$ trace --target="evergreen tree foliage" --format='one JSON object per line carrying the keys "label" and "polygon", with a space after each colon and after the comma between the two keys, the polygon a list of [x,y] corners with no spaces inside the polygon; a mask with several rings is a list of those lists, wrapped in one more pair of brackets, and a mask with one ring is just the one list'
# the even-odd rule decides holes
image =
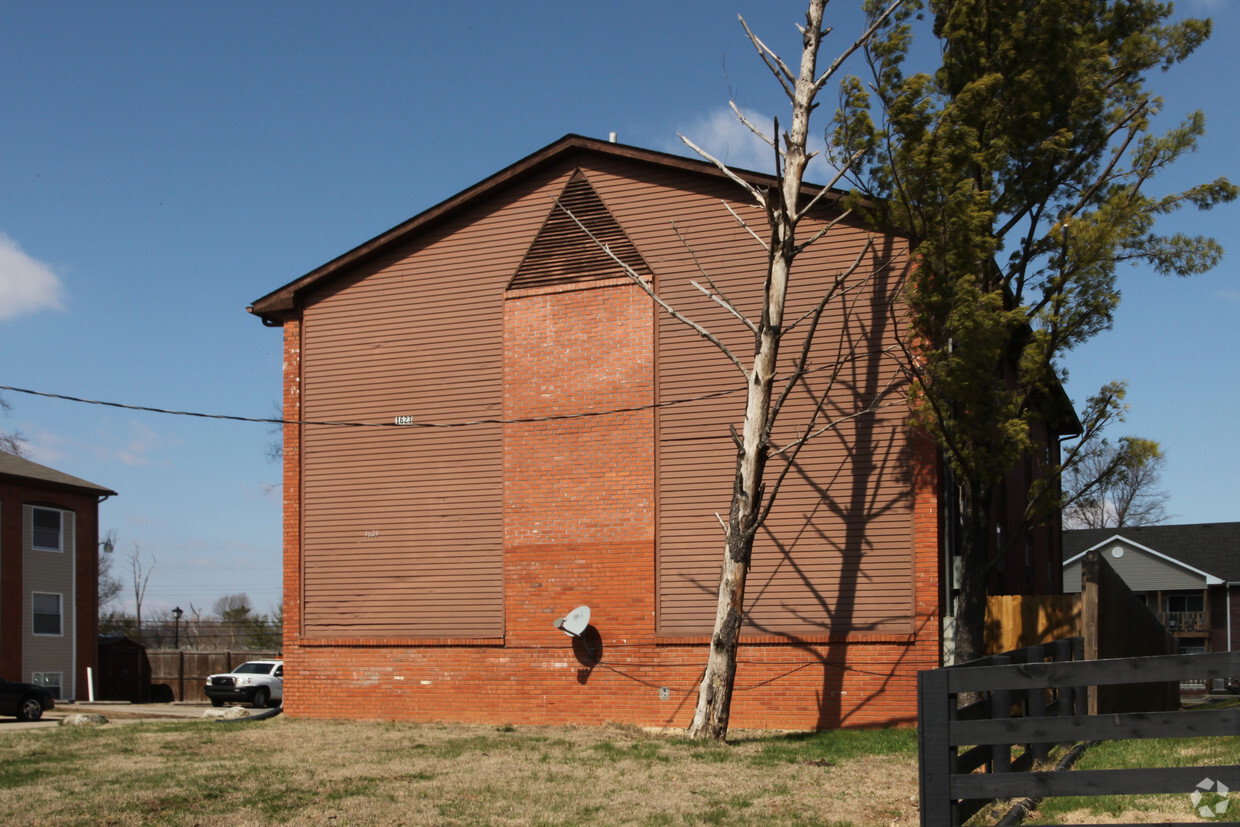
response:
{"label": "evergreen tree foliage", "polygon": [[[1060,391],[1065,353],[1109,327],[1119,301],[1118,266],[1125,262],[1144,264],[1163,274],[1187,276],[1215,266],[1222,250],[1212,238],[1155,232],[1156,220],[1186,207],[1205,209],[1235,199],[1237,188],[1222,178],[1165,195],[1152,191],[1155,176],[1194,148],[1205,127],[1200,111],[1160,135],[1152,127],[1164,104],[1148,87],[1149,74],[1182,63],[1210,34],[1209,20],[1171,20],[1171,5],[1145,0],[930,0],[925,8],[913,0],[892,18],[866,52],[869,77],[846,79],[833,128],[832,150],[840,160],[862,153],[852,184],[877,219],[911,238],[917,266],[907,291],[911,320],[907,362],[913,375],[913,417],[936,438],[959,490],[962,591],[956,610],[958,659],[980,653],[988,570],[1002,550],[995,547],[997,499],[1004,477],[1017,463],[1031,459],[1042,474],[1025,514],[1032,521],[1058,500],[1060,464],[1039,440],[1039,424],[1071,421]],[[1123,387],[1113,383],[1091,398],[1080,418],[1088,437],[1120,413]],[[905,71],[914,31],[924,32],[927,22],[940,49],[941,63],[933,73]],[[867,13],[877,16],[881,4],[867,2]]]}

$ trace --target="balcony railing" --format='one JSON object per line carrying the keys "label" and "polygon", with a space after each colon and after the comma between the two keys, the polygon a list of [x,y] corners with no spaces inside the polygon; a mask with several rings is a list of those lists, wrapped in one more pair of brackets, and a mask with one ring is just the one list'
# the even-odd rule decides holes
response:
{"label": "balcony railing", "polygon": [[1210,626],[1207,613],[1203,612],[1162,612],[1157,614],[1160,620],[1168,630],[1174,634],[1189,633],[1206,633],[1210,631]]}

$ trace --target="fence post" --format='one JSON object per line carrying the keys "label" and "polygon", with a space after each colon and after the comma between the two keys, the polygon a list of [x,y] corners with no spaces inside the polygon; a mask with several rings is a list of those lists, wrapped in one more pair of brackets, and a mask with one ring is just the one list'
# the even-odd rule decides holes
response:
{"label": "fence post", "polygon": [[[991,718],[995,720],[1007,719],[1011,717],[1012,694],[1010,690],[997,690],[991,690]],[[994,773],[1005,773],[1011,771],[1011,752],[1012,744],[994,744],[991,748],[991,759],[988,771]],[[995,666],[1006,666],[1012,664],[1012,657],[1008,655],[996,655],[991,660],[991,664]]]}
{"label": "fence post", "polygon": [[[1079,688],[1072,686],[1062,686],[1057,688],[1055,715],[1061,717],[1068,717],[1074,715],[1079,694]],[[1057,662],[1066,662],[1074,660],[1074,650],[1076,645],[1080,643],[1080,638],[1062,639],[1053,643],[1053,659]]]}
{"label": "fence post", "polygon": [[955,768],[955,758],[949,737],[949,717],[954,699],[948,692],[948,671],[944,668],[923,670],[918,673],[918,712],[920,818],[922,827],[951,827],[954,807],[950,786],[951,775]]}
{"label": "fence post", "polygon": [[[1043,718],[1048,716],[1047,689],[1035,688],[1026,691],[1026,716],[1032,718]],[[1049,759],[1050,751],[1050,742],[1032,742],[1027,745],[1035,765],[1043,763]],[[1049,654],[1053,660],[1059,649],[1058,645],[1042,644],[1033,648],[1028,662],[1043,663]]]}
{"label": "fence post", "polygon": [[[1082,563],[1082,609],[1083,657],[1087,660],[1097,660],[1099,656],[1099,625],[1100,621],[1099,604],[1099,580],[1100,570],[1099,553],[1096,549],[1087,553]],[[1087,689],[1087,714],[1093,715],[1098,713],[1098,686],[1090,685]]]}
{"label": "fence post", "polygon": [[[1074,715],[1083,715],[1088,714],[1088,697],[1087,686],[1083,684],[1079,684],[1074,687]],[[1085,661],[1084,642],[1083,637],[1073,641],[1073,661]]]}

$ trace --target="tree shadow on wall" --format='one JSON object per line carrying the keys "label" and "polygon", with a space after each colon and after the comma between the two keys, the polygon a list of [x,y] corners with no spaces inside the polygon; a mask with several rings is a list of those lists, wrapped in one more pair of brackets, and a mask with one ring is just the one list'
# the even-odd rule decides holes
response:
{"label": "tree shadow on wall", "polygon": [[[784,516],[779,536],[764,526],[765,545],[775,548],[779,560],[762,581],[747,588],[745,625],[753,633],[783,638],[812,659],[754,687],[736,686],[736,691],[752,690],[818,662],[822,669],[822,686],[818,701],[818,729],[846,726],[880,700],[915,649],[910,644],[879,644],[899,651],[886,668],[870,669],[848,663],[847,633],[893,631],[886,619],[877,619],[872,607],[859,605],[861,587],[874,577],[863,566],[873,541],[872,530],[907,508],[908,520],[903,523],[909,550],[904,612],[910,621],[907,631],[914,640],[923,630],[917,629],[912,531],[912,439],[892,438],[908,431],[904,415],[895,421],[878,415],[883,406],[904,405],[906,386],[891,379],[902,367],[888,360],[886,348],[901,323],[890,297],[899,293],[904,276],[883,266],[874,273],[868,301],[857,301],[849,308],[835,349],[836,370],[803,376],[799,392],[813,399],[824,399],[823,414],[848,424],[852,439],[835,438],[843,457],[826,477],[794,460],[787,479],[813,492],[813,504],[796,526]],[[769,620],[766,625],[753,617],[772,614],[762,610],[763,600],[778,599],[781,583],[786,589],[790,573],[814,606],[780,604],[781,613],[809,632],[791,635]],[[869,675],[864,697],[844,697],[845,672]],[[838,560],[834,583],[827,583],[821,572],[824,556]],[[891,261],[893,252],[889,245],[876,254],[876,261]],[[813,455],[813,442],[805,447],[805,459]],[[782,514],[779,501],[772,513]],[[869,414],[855,415],[870,406]]]}

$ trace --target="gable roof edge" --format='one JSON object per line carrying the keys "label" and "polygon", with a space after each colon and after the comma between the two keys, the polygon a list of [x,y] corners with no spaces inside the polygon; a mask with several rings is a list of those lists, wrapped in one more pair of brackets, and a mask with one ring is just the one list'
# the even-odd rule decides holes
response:
{"label": "gable roof edge", "polygon": [[117,492],[108,488],[14,454],[0,453],[0,481],[19,484],[35,483],[40,487],[64,490],[104,497],[118,496]]}
{"label": "gable roof edge", "polygon": [[1118,540],[1152,555],[1157,558],[1171,563],[1195,574],[1202,576],[1207,586],[1225,584],[1224,579],[1192,566],[1166,554],[1157,551],[1117,533],[1063,562],[1063,568],[1084,557],[1091,551],[1099,550],[1103,546]]}
{"label": "gable roof edge", "polygon": [[[597,153],[680,170],[690,173],[729,180],[723,171],[708,161],[596,139],[574,134],[569,134],[478,182],[456,194],[256,300],[246,310],[261,318],[265,324],[278,326],[295,315],[299,295],[327,282],[340,273],[380,254],[430,226],[454,215],[493,191],[535,173],[547,165],[577,152]],[[728,168],[739,177],[759,187],[772,186],[776,180],[772,175],[747,170]],[[823,187],[807,184],[803,187],[808,196],[820,192]],[[827,197],[828,203],[838,200],[845,194],[841,192]]]}

